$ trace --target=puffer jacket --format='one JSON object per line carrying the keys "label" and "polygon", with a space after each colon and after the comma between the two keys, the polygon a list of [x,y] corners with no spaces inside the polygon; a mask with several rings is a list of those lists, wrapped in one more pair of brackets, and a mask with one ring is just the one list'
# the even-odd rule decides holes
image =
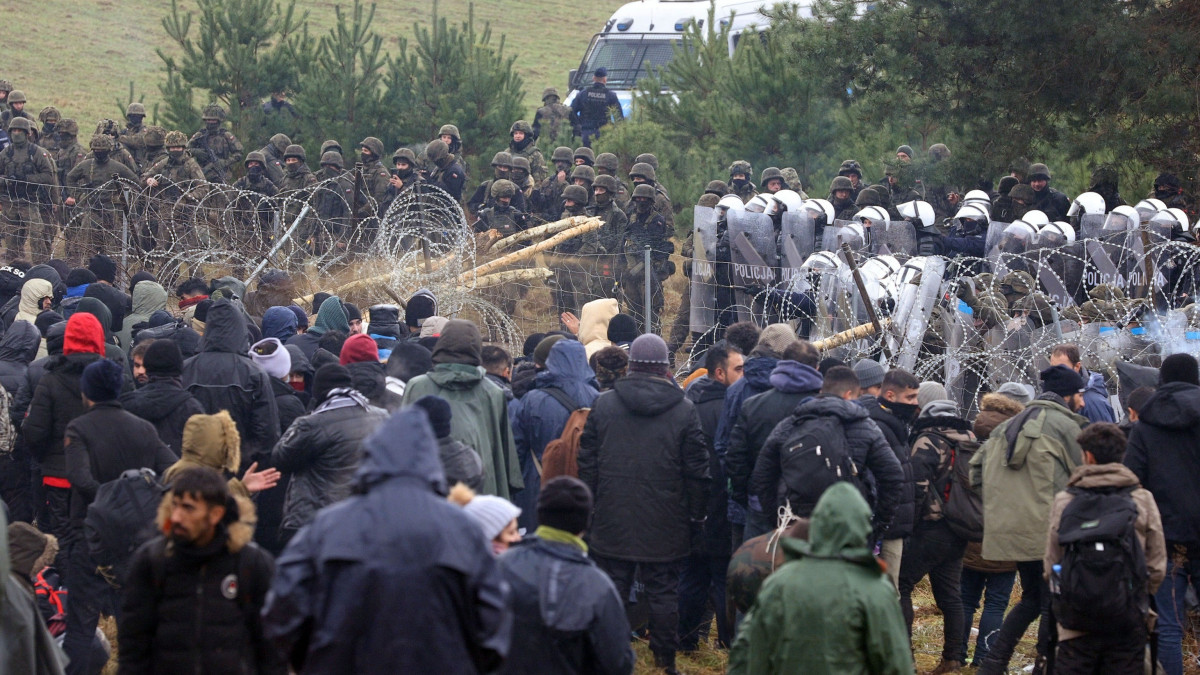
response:
{"label": "puffer jacket", "polygon": [[595,507],[589,534],[590,548],[598,555],[616,559],[645,562],[665,562],[682,558],[690,552],[690,521],[700,521],[706,516],[710,477],[705,440],[695,408],[674,381],[635,372],[618,380],[613,389],[597,398],[584,428],[578,455],[579,476],[593,492]]}
{"label": "puffer jacket", "polygon": [[134,415],[153,424],[160,440],[169,446],[178,458],[182,452],[182,442],[184,427],[191,416],[204,413],[202,406],[188,391],[184,390],[178,377],[151,376],[147,384],[139,389],[121,394],[120,401],[125,410]]}
{"label": "puffer jacket", "polygon": [[198,400],[206,413],[211,414],[227,409],[237,425],[242,441],[242,456],[244,461],[253,461],[254,455],[269,452],[279,437],[278,414],[268,374],[249,358],[249,337],[242,312],[228,300],[218,300],[209,309],[200,353],[185,362],[181,379],[184,387]]}
{"label": "puffer jacket", "polygon": [[9,394],[15,398],[25,377],[29,365],[36,357],[42,342],[42,336],[33,324],[25,321],[15,321],[0,339],[0,384]]}
{"label": "puffer jacket", "polygon": [[1130,437],[1124,463],[1138,478],[1142,485],[1152,493],[1159,509],[1167,543],[1187,547],[1190,556],[1200,556],[1200,492],[1195,488],[1200,477],[1200,387],[1179,382],[1161,385],[1143,407]]}
{"label": "puffer jacket", "polygon": [[22,434],[33,456],[40,463],[43,475],[59,478],[67,478],[67,468],[63,442],[67,426],[72,420],[86,412],[80,388],[80,378],[85,367],[101,357],[96,353],[75,353],[54,357],[48,362],[45,373],[38,384],[22,427]]}
{"label": "puffer jacket", "polygon": [[297,419],[278,442],[270,456],[274,467],[291,474],[284,506],[284,512],[281,529],[294,530],[309,524],[320,509],[343,499],[350,494],[351,482],[362,456],[362,443],[388,415],[386,411],[369,405],[362,405],[347,398],[335,395],[322,405],[343,401],[351,401],[342,407],[319,408],[315,412]]}
{"label": "puffer jacket", "polygon": [[148,341],[158,339],[167,339],[175,342],[185,360],[195,356],[201,350],[202,336],[182,320],[175,320],[171,322],[150,328],[144,328],[134,332],[134,338],[138,341]]}
{"label": "puffer jacket", "polygon": [[349,363],[345,366],[352,378],[355,389],[361,393],[375,406],[392,413],[400,407],[403,397],[387,390],[385,365],[377,361]]}
{"label": "puffer jacket", "polygon": [[895,454],[905,476],[905,480],[891,525],[882,534],[883,539],[901,539],[912,534],[916,518],[914,495],[914,475],[910,460],[909,429],[905,423],[884,407],[884,403],[874,396],[866,396],[859,399],[859,403],[864,406],[870,417],[877,425]]}

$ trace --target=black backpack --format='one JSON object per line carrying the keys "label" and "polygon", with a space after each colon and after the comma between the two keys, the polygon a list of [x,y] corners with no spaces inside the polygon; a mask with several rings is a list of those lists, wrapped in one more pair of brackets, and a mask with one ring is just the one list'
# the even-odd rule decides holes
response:
{"label": "black backpack", "polygon": [[862,492],[864,486],[857,467],[849,453],[848,443],[840,417],[829,415],[805,417],[797,422],[783,443],[780,455],[781,472],[780,503],[789,502],[793,513],[801,517],[809,517],[823,492],[837,482],[850,481]]}
{"label": "black backpack", "polygon": [[982,542],[984,532],[982,497],[972,489],[970,479],[970,462],[980,447],[978,440],[964,441],[955,441],[944,435],[933,432],[952,447],[951,462],[948,472],[937,484],[939,491],[937,498],[942,499],[942,516],[945,523],[955,535],[970,542]]}
{"label": "black backpack", "polygon": [[118,588],[123,581],[130,561],[137,548],[156,534],[154,522],[164,490],[153,469],[144,468],[124,471],[120,477],[100,486],[93,502],[89,505],[84,522],[85,533],[89,551],[101,575]]}
{"label": "black backpack", "polygon": [[1086,489],[1074,487],[1067,489],[1074,497],[1062,513],[1059,526],[1059,542],[1064,551],[1063,557],[1051,576],[1053,612],[1058,622],[1069,629],[1094,633],[1122,634],[1144,629],[1149,603],[1147,588],[1148,573],[1143,549],[1136,535],[1137,507],[1131,496],[1132,487],[1117,489]]}

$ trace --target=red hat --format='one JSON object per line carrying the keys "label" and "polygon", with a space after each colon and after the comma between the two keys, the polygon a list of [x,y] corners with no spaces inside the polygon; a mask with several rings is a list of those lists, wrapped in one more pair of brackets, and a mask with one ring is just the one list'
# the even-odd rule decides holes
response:
{"label": "red hat", "polygon": [[98,319],[93,314],[82,312],[76,312],[68,320],[64,336],[63,355],[78,353],[94,353],[102,356],[105,354],[104,331]]}
{"label": "red hat", "polygon": [[344,343],[341,350],[339,362],[342,367],[352,363],[363,362],[379,362],[378,348],[374,340],[370,336],[363,334],[356,334],[349,337]]}

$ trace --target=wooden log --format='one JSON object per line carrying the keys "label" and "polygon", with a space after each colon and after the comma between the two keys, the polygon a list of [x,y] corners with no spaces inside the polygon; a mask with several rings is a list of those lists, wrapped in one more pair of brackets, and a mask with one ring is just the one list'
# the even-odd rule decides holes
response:
{"label": "wooden log", "polygon": [[[877,333],[876,325],[871,323],[865,323],[812,343],[818,351],[827,351],[844,345],[854,340],[870,337]],[[890,323],[890,319],[880,320],[880,328],[885,329]]]}
{"label": "wooden log", "polygon": [[553,271],[543,267],[526,268],[496,272],[476,278],[475,290],[481,289],[503,284],[526,281],[543,280],[553,276]]}
{"label": "wooden log", "polygon": [[589,216],[574,216],[531,228],[502,239],[496,242],[490,247],[501,250],[519,242],[533,240],[545,236],[554,235],[565,230],[578,226],[589,220]]}
{"label": "wooden log", "polygon": [[532,257],[537,254],[550,249],[572,238],[582,235],[600,228],[605,223],[597,218],[591,217],[581,224],[531,246],[495,259],[481,265],[460,275],[459,279],[460,283],[467,283],[473,278],[486,275],[495,271]]}

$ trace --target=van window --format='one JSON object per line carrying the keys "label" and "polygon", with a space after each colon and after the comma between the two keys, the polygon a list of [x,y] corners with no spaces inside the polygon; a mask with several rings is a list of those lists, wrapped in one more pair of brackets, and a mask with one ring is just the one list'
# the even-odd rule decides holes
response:
{"label": "van window", "polygon": [[595,38],[578,76],[578,86],[586,86],[590,82],[591,74],[600,66],[608,69],[608,86],[613,89],[630,89],[638,79],[669,63],[673,55],[674,45],[680,40],[674,39],[611,39],[601,34]]}

